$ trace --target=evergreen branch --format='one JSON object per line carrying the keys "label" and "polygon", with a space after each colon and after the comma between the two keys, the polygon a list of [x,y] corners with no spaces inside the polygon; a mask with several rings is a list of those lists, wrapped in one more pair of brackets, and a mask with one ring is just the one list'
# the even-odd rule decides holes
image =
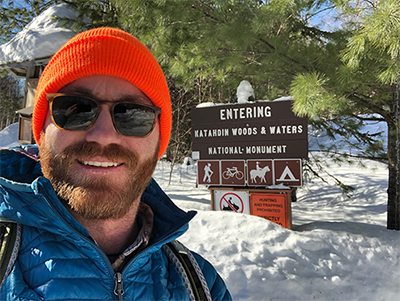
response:
{"label": "evergreen branch", "polygon": [[336,6],[334,5],[330,6],[324,8],[320,10],[315,12],[316,13],[308,14],[310,15],[306,18],[306,22],[307,21],[313,17],[323,12],[328,10],[335,9]]}
{"label": "evergreen branch", "polygon": [[319,152],[327,153],[333,155],[341,156],[346,158],[361,159],[365,159],[373,161],[376,161],[381,163],[388,164],[387,158],[388,159],[386,154],[381,156],[363,155],[351,154],[338,151],[328,150],[320,151],[322,150],[309,150],[310,153],[321,153]]}
{"label": "evergreen branch", "polygon": [[[211,15],[210,12],[203,11],[198,8],[193,3],[192,8],[202,13],[208,19],[217,23],[226,23]],[[211,7],[202,1],[201,0],[197,0],[197,1],[200,5],[201,6],[205,7],[207,10],[212,11],[213,11],[212,7]]]}
{"label": "evergreen branch", "polygon": [[351,114],[351,116],[359,120],[366,121],[375,121],[382,122],[386,121],[386,119],[377,117],[363,117],[355,114]]}
{"label": "evergreen branch", "polygon": [[328,31],[326,31],[322,30],[315,27],[311,27],[303,24],[303,32],[307,33],[309,37],[317,38],[318,41],[323,43],[327,42],[320,38],[321,36],[327,38],[328,38],[336,34]]}
{"label": "evergreen branch", "polygon": [[313,169],[311,165],[306,163],[307,169],[307,170],[311,171],[312,174],[316,177],[323,181],[324,183],[329,184],[318,172]]}
{"label": "evergreen branch", "polygon": [[[13,16],[13,23],[14,21],[17,25],[17,28],[13,28],[13,30],[18,30],[18,26],[20,28],[22,28],[27,25],[30,21],[29,22],[23,21],[24,20],[17,18],[14,14]],[[10,9],[6,8],[4,8],[0,11],[0,15],[1,19],[5,18],[9,19]],[[10,30],[10,28],[7,29]]]}
{"label": "evergreen branch", "polygon": [[289,57],[284,54],[278,52],[277,49],[264,39],[260,38],[259,41],[266,46],[267,46],[268,49],[272,51],[272,53],[276,53],[278,57],[279,57],[285,60],[291,64],[300,65],[302,69],[304,69],[305,72],[309,72],[310,70],[305,66],[299,62],[294,59]]}
{"label": "evergreen branch", "polygon": [[258,40],[267,47],[271,52],[275,52],[276,50],[277,49],[268,42],[261,38]]}
{"label": "evergreen branch", "polygon": [[366,2],[370,4],[372,8],[376,8],[376,3],[375,5],[374,1],[366,0]]}
{"label": "evergreen branch", "polygon": [[385,120],[388,120],[389,116],[388,112],[385,111],[385,110],[378,106],[363,98],[366,98],[366,96],[361,96],[363,95],[356,94],[356,92],[352,92],[346,97],[349,99],[354,101],[363,107],[367,108],[379,114],[384,117]]}
{"label": "evergreen branch", "polygon": [[[325,172],[327,175],[335,181],[337,186],[339,186],[341,190],[345,193],[346,193],[347,198],[348,197],[352,196],[349,194],[356,189],[355,188],[349,185],[346,185],[336,177],[328,172],[319,162],[318,160],[314,158],[313,162],[317,165],[318,169]],[[310,166],[310,164],[307,164],[307,167],[311,170],[313,174],[323,181],[323,182],[328,183],[323,177]]]}

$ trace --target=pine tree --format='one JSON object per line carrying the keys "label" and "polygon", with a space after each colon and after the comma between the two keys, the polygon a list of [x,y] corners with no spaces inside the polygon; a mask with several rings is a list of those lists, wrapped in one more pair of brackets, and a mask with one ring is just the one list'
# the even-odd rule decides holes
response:
{"label": "pine tree", "polygon": [[[336,119],[347,120],[347,123],[338,123],[344,132],[339,134],[346,137],[346,131],[360,139],[360,143],[370,146],[360,155],[373,159],[384,159],[388,164],[389,172],[388,195],[388,213],[387,228],[400,230],[400,117],[399,113],[400,102],[399,91],[400,75],[400,45],[399,41],[400,27],[400,3],[396,0],[362,1],[347,1],[337,1],[337,10],[341,15],[342,25],[347,27],[350,34],[346,45],[339,54],[342,62],[335,67],[334,72],[319,72],[298,74],[293,82],[291,91],[295,101],[295,109],[299,114],[313,117],[317,116],[325,123],[331,122]],[[362,125],[366,121],[381,121],[386,122],[388,130],[388,137],[387,153],[382,153],[382,145],[378,138],[368,133],[360,133],[359,128],[351,125]]]}
{"label": "pine tree", "polygon": [[174,0],[172,1],[145,1],[135,5],[131,4],[129,11],[134,12],[131,16],[131,26],[145,32],[144,37],[171,74],[187,87],[202,86],[210,99],[214,101],[220,98],[219,94],[223,93],[221,100],[234,101],[237,87],[241,80],[246,79],[251,82],[257,94],[256,99],[272,99],[289,93],[289,85],[294,75],[299,72],[313,71],[316,65],[330,64],[328,48],[323,51],[321,43],[331,34],[307,25],[307,16],[303,17],[304,11],[311,8],[310,1],[295,1],[287,0],[266,2],[250,0],[242,1],[200,1]]}

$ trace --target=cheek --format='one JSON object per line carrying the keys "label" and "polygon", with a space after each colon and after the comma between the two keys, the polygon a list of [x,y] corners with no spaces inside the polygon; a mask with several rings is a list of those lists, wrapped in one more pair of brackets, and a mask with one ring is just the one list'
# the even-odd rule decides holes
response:
{"label": "cheek", "polygon": [[74,139],[73,138],[73,132],[64,131],[57,128],[52,121],[49,113],[48,113],[43,127],[42,136],[44,136],[44,139],[41,139],[41,143],[45,143],[46,148],[54,153],[58,153],[71,143]]}
{"label": "cheek", "polygon": [[56,143],[55,142],[56,132],[57,128],[54,125],[51,119],[49,112],[48,112],[42,129],[41,136],[41,144],[44,144],[45,148],[51,151],[55,149],[52,147],[58,144]]}
{"label": "cheek", "polygon": [[160,131],[159,122],[157,122],[157,123],[151,134],[150,136],[149,134],[149,138],[151,138],[150,144],[152,145],[152,149],[156,150],[156,149],[158,150],[160,142],[160,136],[161,138]]}
{"label": "cheek", "polygon": [[135,150],[140,154],[142,154],[141,158],[145,159],[152,158],[154,154],[157,150],[157,153],[159,148],[160,131],[159,127],[157,122],[157,124],[153,130],[150,135],[144,138],[129,138],[129,140],[128,144],[130,149]]}

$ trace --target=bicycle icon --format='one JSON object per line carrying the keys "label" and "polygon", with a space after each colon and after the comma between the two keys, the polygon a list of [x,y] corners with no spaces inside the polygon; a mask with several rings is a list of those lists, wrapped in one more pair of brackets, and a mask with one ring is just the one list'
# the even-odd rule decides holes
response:
{"label": "bicycle icon", "polygon": [[238,170],[236,166],[235,166],[231,168],[227,168],[222,174],[222,177],[226,180],[230,179],[231,178],[236,177],[237,180],[239,180],[243,179],[244,175],[244,173],[242,171]]}

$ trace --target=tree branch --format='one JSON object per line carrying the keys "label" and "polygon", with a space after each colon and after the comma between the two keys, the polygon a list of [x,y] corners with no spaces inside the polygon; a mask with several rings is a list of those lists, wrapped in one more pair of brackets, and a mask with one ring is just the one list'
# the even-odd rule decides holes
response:
{"label": "tree branch", "polygon": [[318,150],[309,150],[309,152],[317,153],[319,152],[328,153],[328,154],[340,156],[348,158],[361,159],[366,159],[374,161],[377,161],[382,163],[387,164],[387,156],[383,157],[370,156],[360,155],[351,154],[337,151],[325,150],[324,151]]}
{"label": "tree branch", "polygon": [[364,121],[374,121],[383,122],[387,120],[385,118],[373,117],[363,117],[355,114],[351,114],[351,116],[357,119]]}
{"label": "tree branch", "polygon": [[366,100],[360,95],[358,95],[354,92],[353,92],[346,97],[356,102],[362,106],[367,108],[379,114],[384,117],[385,121],[389,121],[388,120],[390,114],[380,107],[371,103],[370,101]]}

